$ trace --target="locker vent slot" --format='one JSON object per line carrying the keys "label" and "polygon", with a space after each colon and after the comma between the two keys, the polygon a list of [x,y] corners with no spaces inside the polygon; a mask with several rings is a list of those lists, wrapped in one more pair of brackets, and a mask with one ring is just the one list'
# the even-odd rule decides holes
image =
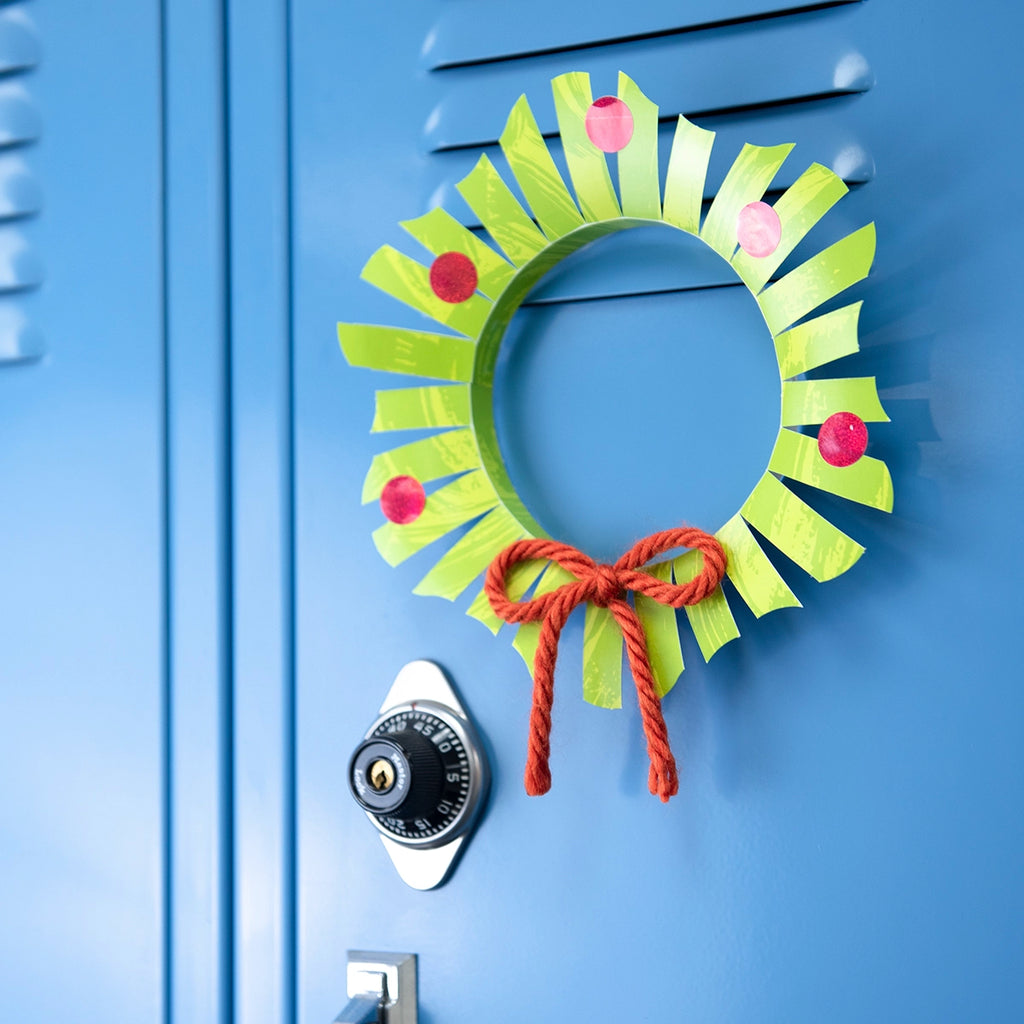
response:
{"label": "locker vent slot", "polygon": [[39,330],[32,325],[26,308],[30,300],[25,294],[41,285],[44,274],[42,263],[32,242],[32,225],[28,222],[41,208],[41,196],[39,186],[28,159],[30,148],[40,135],[41,120],[30,90],[31,76],[40,59],[40,48],[35,28],[20,3],[0,6],[0,362],[16,362],[37,358],[44,352]]}
{"label": "locker vent slot", "polygon": [[687,4],[668,4],[661,0],[639,0],[605,8],[591,16],[577,5],[554,4],[547,0],[524,0],[503,6],[489,5],[486,15],[481,7],[463,2],[449,2],[425,42],[423,53],[429,67],[434,70],[505,61],[551,53],[577,51],[596,46],[640,40],[759,21],[801,12],[816,11],[858,2],[862,0],[827,0],[817,3],[781,0],[695,0]]}

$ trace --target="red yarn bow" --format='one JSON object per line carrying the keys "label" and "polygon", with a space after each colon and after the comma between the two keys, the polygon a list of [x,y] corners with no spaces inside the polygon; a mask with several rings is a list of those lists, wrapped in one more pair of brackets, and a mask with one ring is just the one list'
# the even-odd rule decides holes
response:
{"label": "red yarn bow", "polygon": [[[684,527],[660,532],[642,539],[612,565],[598,564],[572,546],[545,539],[528,539],[515,542],[500,553],[488,568],[485,591],[496,614],[509,623],[542,621],[534,662],[534,684],[525,785],[529,796],[546,794],[552,784],[549,765],[553,678],[560,634],[573,609],[586,601],[611,610],[623,634],[638,697],[650,760],[649,789],[665,802],[678,792],[678,776],[654,682],[642,623],[626,599],[627,590],[642,594],[674,608],[697,604],[716,589],[726,570],[726,555],[719,541],[700,529]],[[550,559],[577,578],[551,592],[521,602],[510,599],[506,587],[507,573],[517,563],[534,559]],[[703,566],[695,578],[686,584],[671,584],[639,568],[665,551],[681,547],[697,549],[703,553]]]}

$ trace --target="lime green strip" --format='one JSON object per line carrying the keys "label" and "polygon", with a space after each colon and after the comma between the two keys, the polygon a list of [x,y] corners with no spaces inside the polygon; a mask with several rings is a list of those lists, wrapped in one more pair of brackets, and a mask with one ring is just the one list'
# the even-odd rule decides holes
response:
{"label": "lime green strip", "polygon": [[[724,645],[740,635],[723,589],[720,585],[714,592],[698,604],[684,607],[690,625],[696,638],[703,657],[706,663]],[[703,566],[703,554],[698,551],[690,551],[673,561],[674,576],[677,582],[684,583],[691,581]]]}
{"label": "lime green strip", "polygon": [[773,253],[764,257],[754,257],[741,250],[737,251],[732,261],[733,268],[752,292],[759,292],[782,263],[807,233],[848,190],[846,184],[830,169],[816,163],[811,165],[775,203],[774,209],[780,219],[782,232],[780,243]]}
{"label": "lime green strip", "polygon": [[605,708],[620,708],[622,704],[622,677],[623,637],[610,609],[588,604],[585,613],[582,674],[583,680],[583,697],[588,703]]}
{"label": "lime green strip", "polygon": [[618,179],[624,216],[660,220],[662,216],[658,160],[658,107],[646,97],[631,79],[620,71],[618,79],[618,96],[629,108],[633,118],[634,129],[630,141],[618,154]]}
{"label": "lime green strip", "polygon": [[516,271],[505,259],[476,235],[439,206],[419,218],[399,223],[405,230],[435,256],[448,252],[459,252],[471,259],[477,270],[479,291],[493,299],[497,298]]}
{"label": "lime green strip", "polygon": [[874,223],[861,228],[835,243],[790,272],[758,296],[758,302],[769,328],[773,335],[788,327],[817,307],[867,276],[874,256],[876,240]]}
{"label": "lime green strip", "polygon": [[480,467],[479,453],[471,429],[449,431],[407,444],[375,456],[364,481],[361,500],[365,504],[380,498],[384,485],[395,476],[409,475],[422,483]]}
{"label": "lime green strip", "polygon": [[864,548],[836,528],[793,493],[770,473],[765,473],[740,511],[743,518],[820,583],[831,579],[848,570],[864,552]]}
{"label": "lime green strip", "polygon": [[816,438],[786,429],[780,431],[769,465],[771,471],[851,500],[888,512],[893,510],[893,488],[889,470],[883,461],[864,456],[850,466],[836,467],[826,463],[819,453]]}
{"label": "lime green strip", "polygon": [[413,590],[414,594],[436,596],[453,600],[467,588],[487,567],[496,555],[509,544],[523,537],[522,529],[513,517],[502,507],[498,506],[490,512],[451,548]]}
{"label": "lime green strip", "polygon": [[[519,600],[529,589],[549,564],[546,560],[531,560],[516,564],[510,571],[506,579],[507,592],[512,600]],[[495,615],[485,592],[481,589],[465,613],[485,625],[493,634],[497,634],[501,627],[506,622]]]}
{"label": "lime green strip", "polygon": [[822,423],[835,412],[852,412],[866,422],[888,422],[889,418],[882,407],[877,392],[875,377],[785,381],[782,386],[782,426],[790,426]]}
{"label": "lime green strip", "polygon": [[463,385],[447,385],[385,390],[377,390],[375,414],[371,432],[381,432],[436,427],[469,426],[470,422],[469,389]]}
{"label": "lime green strip", "polygon": [[579,205],[585,218],[589,221],[607,220],[619,217],[621,213],[604,154],[590,140],[585,129],[585,117],[593,101],[589,75],[584,72],[571,72],[552,79],[552,90],[564,153]]}
{"label": "lime green strip", "polygon": [[737,246],[737,219],[742,208],[749,203],[760,200],[771,181],[792,149],[793,143],[764,148],[746,143],[726,176],[707,214],[700,236],[708,245],[727,260],[731,258]]}
{"label": "lime green strip", "polygon": [[526,263],[547,245],[546,238],[505,183],[487,156],[482,155],[473,170],[456,187],[491,236],[516,267]]}
{"label": "lime green strip", "polygon": [[469,383],[472,379],[476,349],[474,343],[461,338],[384,326],[342,323],[337,324],[339,343],[349,364],[370,369],[422,377]]}
{"label": "lime green strip", "polygon": [[462,303],[448,303],[437,297],[431,289],[428,268],[390,246],[383,246],[374,253],[364,267],[361,275],[363,279],[390,295],[436,320],[468,336],[477,336],[492,307],[492,302],[480,295],[473,295]]}
{"label": "lime green strip", "polygon": [[[513,645],[525,662],[528,669],[532,674],[541,624],[540,622],[527,622],[519,626]],[[546,568],[532,595],[536,597],[555,590],[562,585],[573,580],[573,575],[554,563],[547,563]]]}
{"label": "lime green strip", "polygon": [[680,116],[676,128],[666,178],[663,220],[693,234],[699,234],[703,196],[708,166],[715,136],[714,132],[702,129]]}
{"label": "lime green strip", "polygon": [[[676,610],[638,593],[635,597],[635,607],[646,637],[649,655],[655,681],[655,688],[659,697],[664,696],[675,684],[684,669]],[[666,561],[647,567],[646,571],[665,582],[672,582],[672,565]]]}
{"label": "lime green strip", "polygon": [[466,474],[429,495],[424,511],[414,522],[404,525],[388,522],[373,532],[373,540],[380,554],[393,567],[447,533],[493,508],[499,502],[494,490],[483,471],[474,471]]}
{"label": "lime green strip", "polygon": [[499,140],[504,154],[540,226],[549,239],[557,239],[585,223],[581,214],[570,194],[552,158],[524,94],[517,102],[510,113],[505,129]]}
{"label": "lime green strip", "polygon": [[758,618],[774,610],[786,607],[801,607],[800,603],[768,558],[741,516],[737,513],[715,534],[726,551],[728,576],[744,601]]}
{"label": "lime green strip", "polygon": [[775,336],[775,346],[780,369],[780,376],[785,380],[842,357],[858,351],[858,320],[862,302],[858,301],[825,314]]}

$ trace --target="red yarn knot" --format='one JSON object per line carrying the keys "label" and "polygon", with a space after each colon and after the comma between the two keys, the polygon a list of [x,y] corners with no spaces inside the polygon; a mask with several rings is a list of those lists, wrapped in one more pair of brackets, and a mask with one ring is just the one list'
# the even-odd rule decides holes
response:
{"label": "red yarn knot", "polygon": [[[637,692],[650,762],[649,789],[665,802],[678,792],[678,776],[657,694],[642,623],[625,597],[628,590],[675,608],[696,604],[715,591],[726,571],[726,555],[718,539],[696,528],[683,527],[659,532],[639,541],[612,565],[599,564],[572,546],[545,539],[528,539],[515,542],[497,555],[488,568],[484,589],[496,614],[507,622],[542,622],[533,667],[534,684],[525,785],[528,795],[541,795],[550,789],[550,738],[554,672],[560,634],[574,607],[588,602],[610,609],[622,632]],[[507,574],[519,562],[543,558],[555,562],[576,578],[553,591],[526,600],[514,601],[507,593]],[[702,551],[704,563],[695,578],[684,584],[673,584],[642,570],[641,566],[668,550],[685,547]]]}
{"label": "red yarn knot", "polygon": [[606,564],[599,564],[586,581],[592,584],[587,596],[587,600],[602,607],[607,607],[616,599],[624,596],[624,588],[614,567]]}

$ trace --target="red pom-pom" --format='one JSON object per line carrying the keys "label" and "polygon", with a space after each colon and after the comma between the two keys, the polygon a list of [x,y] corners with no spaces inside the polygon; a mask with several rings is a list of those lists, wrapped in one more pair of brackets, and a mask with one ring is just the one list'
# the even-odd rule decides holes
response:
{"label": "red pom-pom", "polygon": [[867,427],[861,418],[850,412],[838,412],[827,418],[819,430],[818,441],[819,453],[825,462],[836,467],[845,467],[853,464],[864,455],[868,441]]}
{"label": "red pom-pom", "polygon": [[381,510],[388,520],[399,525],[405,525],[416,520],[424,510],[426,498],[422,484],[412,476],[397,476],[388,481],[383,488],[380,499]]}
{"label": "red pom-pom", "polygon": [[590,141],[599,149],[606,153],[620,152],[630,141],[634,130],[633,116],[627,104],[622,100],[612,96],[603,96],[594,101],[588,110],[585,119],[585,128]]}
{"label": "red pom-pom", "polygon": [[471,259],[462,253],[453,251],[441,254],[433,262],[430,268],[430,286],[435,295],[447,303],[456,304],[466,301],[475,293],[478,283],[477,269]]}

